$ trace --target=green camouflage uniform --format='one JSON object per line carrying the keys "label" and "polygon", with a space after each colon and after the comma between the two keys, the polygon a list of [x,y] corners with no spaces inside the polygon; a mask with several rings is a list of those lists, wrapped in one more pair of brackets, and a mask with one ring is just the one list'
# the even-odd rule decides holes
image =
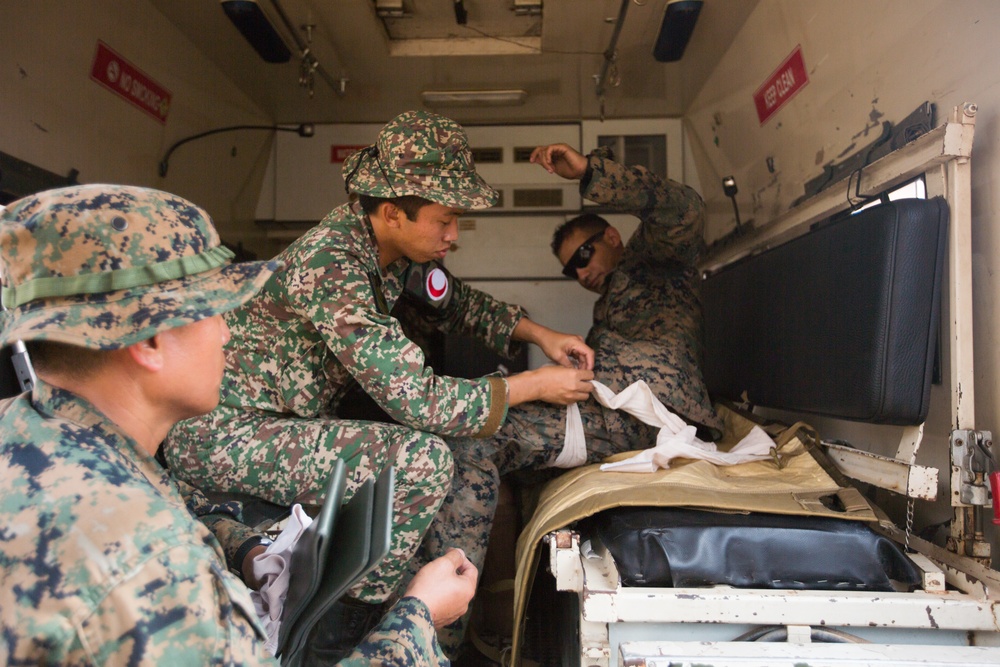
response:
{"label": "green camouflage uniform", "polygon": [[[722,424],[711,405],[701,371],[702,325],[697,262],[703,247],[704,203],[699,195],[689,187],[659,177],[641,167],[625,167],[611,159],[609,150],[599,149],[588,156],[588,168],[580,184],[581,196],[615,211],[639,216],[641,224],[628,242],[618,265],[609,277],[594,308],[594,322],[586,341],[595,351],[594,378],[618,393],[637,380],[644,380],[663,403],[691,423],[721,431]],[[461,546],[475,565],[482,565],[492,521],[500,475],[552,465],[564,445],[566,408],[535,401],[510,408],[505,423],[494,437],[483,440],[449,438],[457,469],[466,473],[456,474],[452,490],[427,536],[428,558],[434,558],[444,545]],[[588,461],[595,462],[617,452],[646,448],[655,444],[656,431],[626,413],[607,409],[592,398],[579,404],[587,441]],[[478,515],[469,509],[487,509]]]}
{"label": "green camouflage uniform", "polygon": [[7,653],[4,664],[50,663],[57,664],[258,664],[271,660],[264,648],[264,636],[245,585],[225,567],[221,548],[210,532],[189,513],[180,490],[155,460],[80,397],[39,382],[33,392],[0,403],[0,431],[4,432],[0,457],[0,501],[4,527],[0,533],[0,619],[4,638],[0,653]]}
{"label": "green camouflage uniform", "polygon": [[[360,483],[392,464],[396,469],[397,490],[390,555],[349,594],[366,602],[381,602],[392,594],[448,490],[452,474],[452,454],[439,435],[484,437],[493,434],[503,421],[507,406],[504,380],[497,378],[461,379],[434,375],[419,347],[405,337],[399,322],[388,314],[404,288],[402,280],[411,260],[402,258],[382,271],[372,225],[357,203],[340,206],[279,256],[287,268],[274,274],[260,294],[243,307],[226,315],[232,338],[226,349],[227,366],[220,406],[209,415],[180,423],[171,431],[164,452],[175,473],[201,488],[249,493],[279,504],[318,503],[334,460],[343,459],[349,471],[348,497]],[[505,354],[523,312],[456,281],[449,309],[438,318],[442,330],[474,335],[495,350]],[[411,134],[382,131],[379,141],[381,159],[362,151],[345,166],[345,172],[361,167],[345,179],[375,197],[391,194],[369,186],[383,171],[364,161],[385,159],[392,174],[428,155],[433,162],[442,159],[438,153],[421,150]],[[354,381],[399,424],[340,420],[335,413],[339,402]],[[477,205],[449,191],[409,191],[397,181],[392,189],[397,195],[418,194],[451,206]],[[425,114],[413,114],[405,128],[408,132],[425,131]],[[391,147],[408,141],[405,150]]]}
{"label": "green camouflage uniform", "polygon": [[[0,626],[0,661],[4,664],[78,664],[249,665],[277,663],[264,650],[264,636],[245,585],[225,568],[222,550],[210,532],[188,512],[194,506],[204,511],[206,499],[196,490],[172,479],[166,470],[83,399],[39,381],[32,392],[0,403],[0,498],[4,527],[0,532]],[[413,598],[404,598],[355,652],[339,664],[359,667],[388,659],[393,664],[440,664],[444,661],[426,605]]]}
{"label": "green camouflage uniform", "polygon": [[[153,457],[80,396],[38,380],[32,391],[0,403],[0,664],[132,664],[207,665],[278,664],[264,649],[264,636],[245,585],[227,569],[223,548],[206,526],[211,526],[233,554],[251,532],[235,521],[239,515],[235,504],[211,505],[200,492],[171,478]],[[15,202],[0,217],[0,270],[4,311],[0,317],[0,347],[17,339],[60,341],[87,348],[116,349],[169,329],[209,317],[246,300],[278,265],[271,263],[230,264],[206,213],[191,203],[167,193],[125,186],[89,185],[50,191]],[[406,597],[342,665],[359,666],[375,663],[432,665],[444,662],[425,604]]]}

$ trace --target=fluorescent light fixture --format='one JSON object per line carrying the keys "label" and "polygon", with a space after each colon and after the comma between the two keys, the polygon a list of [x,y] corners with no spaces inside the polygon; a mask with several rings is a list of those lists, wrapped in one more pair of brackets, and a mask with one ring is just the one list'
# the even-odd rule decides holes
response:
{"label": "fluorescent light fixture", "polygon": [[422,91],[421,96],[424,104],[431,107],[440,106],[513,106],[523,104],[527,96],[526,91],[519,89],[505,89],[503,90],[465,90],[443,91]]}

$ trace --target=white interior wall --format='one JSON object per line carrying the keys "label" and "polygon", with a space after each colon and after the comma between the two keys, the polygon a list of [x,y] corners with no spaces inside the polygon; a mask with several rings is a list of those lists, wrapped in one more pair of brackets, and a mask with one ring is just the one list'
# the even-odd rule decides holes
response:
{"label": "white interior wall", "polygon": [[[803,182],[821,173],[823,166],[878,139],[881,120],[900,121],[925,100],[937,106],[937,123],[944,121],[953,107],[969,101],[979,103],[973,161],[973,244],[975,352],[977,428],[997,430],[1000,411],[1000,347],[996,338],[998,311],[996,273],[1000,259],[1000,236],[997,232],[995,193],[1000,187],[1000,151],[997,124],[1000,117],[1000,71],[994,65],[1000,55],[1000,4],[991,0],[796,0],[762,0],[685,116],[691,130],[692,150],[702,184],[714,184],[727,174],[736,174],[740,189],[738,199],[743,217],[765,222],[788,209],[791,202],[803,193]],[[752,97],[755,90],[798,44],[802,47],[809,83],[765,124],[759,124]],[[948,516],[947,476],[950,405],[946,388],[935,387],[919,463],[940,467],[943,498],[935,507],[919,507],[930,521]],[[900,429],[815,420],[823,437],[842,437],[885,453],[894,452]],[[718,237],[734,227],[732,206],[717,186],[702,189],[709,202],[709,239]],[[775,173],[767,171],[767,158],[773,158]]]}
{"label": "white interior wall", "polygon": [[[271,132],[244,131],[217,135],[181,147],[171,159],[167,178],[159,178],[156,168],[167,148],[178,139],[213,128],[236,124],[272,124],[264,115],[146,0],[109,0],[98,3],[53,0],[2,1],[0,7],[0,150],[61,176],[77,168],[79,182],[110,182],[154,187],[174,192],[208,209],[225,239],[240,237],[253,244],[253,212],[270,147]],[[171,106],[164,125],[89,78],[98,40],[102,41],[172,94]]]}

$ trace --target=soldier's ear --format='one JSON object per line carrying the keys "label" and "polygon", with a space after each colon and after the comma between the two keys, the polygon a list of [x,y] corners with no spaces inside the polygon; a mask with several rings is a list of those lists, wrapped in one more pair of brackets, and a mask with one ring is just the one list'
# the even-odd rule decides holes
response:
{"label": "soldier's ear", "polygon": [[622,238],[620,232],[613,226],[609,225],[605,230],[605,234],[604,238],[611,247],[619,247],[622,243]]}
{"label": "soldier's ear", "polygon": [[390,227],[397,228],[401,226],[403,214],[402,210],[392,202],[383,202],[379,207],[379,211],[383,219]]}
{"label": "soldier's ear", "polygon": [[155,372],[163,369],[164,365],[164,353],[162,341],[162,337],[163,333],[158,333],[152,337],[129,346],[125,349],[132,361],[141,367],[151,372]]}

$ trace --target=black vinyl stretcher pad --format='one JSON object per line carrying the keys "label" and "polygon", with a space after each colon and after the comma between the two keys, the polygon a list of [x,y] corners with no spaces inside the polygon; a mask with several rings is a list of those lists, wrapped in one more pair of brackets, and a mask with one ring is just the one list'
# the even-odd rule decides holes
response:
{"label": "black vinyl stretcher pad", "polygon": [[890,591],[911,588],[921,580],[918,571],[895,543],[875,533],[862,522],[832,518],[762,514],[730,514],[678,508],[618,508],[595,515],[580,524],[581,537],[598,537],[612,554],[624,586],[685,587],[728,585],[736,588]]}
{"label": "black vinyl stretcher pad", "polygon": [[739,400],[744,392],[752,404],[866,422],[902,425],[922,423],[927,413],[940,314],[940,292],[944,263],[948,209],[943,198],[905,199],[873,207],[852,216],[818,224],[812,231],[787,243],[738,262],[705,278],[702,289],[705,329],[705,378],[712,396]]}

